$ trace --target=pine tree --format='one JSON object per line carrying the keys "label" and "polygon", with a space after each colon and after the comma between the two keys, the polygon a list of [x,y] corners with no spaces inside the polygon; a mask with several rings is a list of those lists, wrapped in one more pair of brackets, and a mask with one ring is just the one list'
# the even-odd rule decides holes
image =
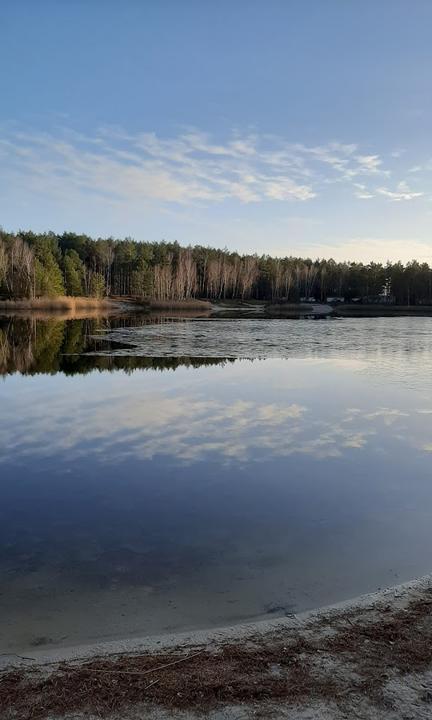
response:
{"label": "pine tree", "polygon": [[80,296],[84,294],[84,266],[78,254],[75,250],[67,250],[64,257],[64,278],[66,294],[72,296]]}

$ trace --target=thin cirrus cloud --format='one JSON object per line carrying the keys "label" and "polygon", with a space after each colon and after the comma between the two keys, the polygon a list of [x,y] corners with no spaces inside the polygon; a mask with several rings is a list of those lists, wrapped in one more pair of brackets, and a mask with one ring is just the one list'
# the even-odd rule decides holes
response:
{"label": "thin cirrus cloud", "polygon": [[397,185],[396,190],[390,190],[385,187],[381,187],[377,188],[377,192],[393,201],[399,202],[402,201],[411,200],[415,198],[423,196],[425,194],[422,192],[416,192],[411,189],[406,182],[402,181]]}
{"label": "thin cirrus cloud", "polygon": [[98,131],[92,136],[84,136],[72,131],[60,131],[55,134],[28,132],[9,133],[0,140],[0,159],[4,186],[29,187],[37,192],[72,199],[77,195],[91,193],[123,206],[170,203],[179,205],[220,203],[229,199],[243,204],[269,202],[303,202],[312,200],[334,183],[345,183],[358,199],[382,198],[392,201],[406,201],[420,197],[423,193],[409,188],[405,181],[398,182],[394,191],[382,183],[392,174],[378,154],[366,154],[355,144],[335,142],[313,146],[288,142],[285,138],[255,133],[241,134],[233,132],[224,142],[217,142],[208,134],[195,129],[185,131],[172,138],[163,138],[152,132],[128,133],[119,129],[105,128]]}

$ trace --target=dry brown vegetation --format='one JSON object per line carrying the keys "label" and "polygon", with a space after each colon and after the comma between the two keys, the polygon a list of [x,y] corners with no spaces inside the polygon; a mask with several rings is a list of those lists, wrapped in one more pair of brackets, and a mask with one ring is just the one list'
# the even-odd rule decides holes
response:
{"label": "dry brown vegetation", "polygon": [[[410,673],[424,671],[432,667],[432,589],[425,589],[403,607],[382,606],[329,615],[302,625],[277,630],[241,641],[176,650],[164,653],[97,658],[84,663],[65,663],[48,672],[46,668],[8,670],[0,678],[0,716],[5,719],[38,720],[67,713],[94,712],[98,717],[145,702],[169,709],[187,709],[204,712],[217,705],[248,704],[252,702],[289,704],[318,701],[343,707],[351,698],[360,697],[376,708],[376,716],[390,704],[384,690],[389,677],[400,678]],[[419,700],[429,702],[427,696]]]}
{"label": "dry brown vegetation", "polygon": [[119,311],[119,304],[108,298],[78,297],[66,296],[59,296],[57,297],[43,297],[31,299],[9,300],[0,300],[0,312],[9,315],[25,315],[30,313],[35,318],[54,314],[59,319],[70,319],[87,317]]}
{"label": "dry brown vegetation", "polygon": [[77,297],[67,296],[60,296],[56,297],[42,297],[31,299],[26,298],[19,300],[6,300],[0,301],[0,308],[23,309],[41,309],[54,310],[58,309],[63,310],[71,310],[110,306],[112,305],[112,301],[108,298]]}

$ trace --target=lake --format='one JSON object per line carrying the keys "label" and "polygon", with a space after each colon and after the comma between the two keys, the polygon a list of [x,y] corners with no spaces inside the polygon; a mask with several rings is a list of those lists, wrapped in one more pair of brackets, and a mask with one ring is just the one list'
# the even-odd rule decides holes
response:
{"label": "lake", "polygon": [[175,318],[139,316],[69,321],[0,318],[0,584],[0,651],[5,652],[228,624],[295,613],[408,580],[431,570],[432,526],[432,318],[413,317],[298,320]]}

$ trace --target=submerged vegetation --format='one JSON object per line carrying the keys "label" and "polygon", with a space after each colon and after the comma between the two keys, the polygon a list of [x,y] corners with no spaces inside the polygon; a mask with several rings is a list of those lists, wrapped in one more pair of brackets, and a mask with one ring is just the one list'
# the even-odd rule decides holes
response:
{"label": "submerged vegetation", "polygon": [[203,298],[213,300],[230,299],[298,302],[303,298],[324,301],[329,298],[370,302],[384,301],[400,305],[432,305],[432,270],[427,263],[411,262],[405,265],[399,262],[382,264],[303,259],[293,257],[275,258],[269,256],[246,255],[202,246],[182,247],[177,243],[138,242],[131,239],[118,240],[111,238],[94,240],[86,235],[22,232],[13,235],[0,230],[0,299],[11,299],[68,296],[73,297],[84,296],[96,298],[113,297],[134,297],[165,303]]}

